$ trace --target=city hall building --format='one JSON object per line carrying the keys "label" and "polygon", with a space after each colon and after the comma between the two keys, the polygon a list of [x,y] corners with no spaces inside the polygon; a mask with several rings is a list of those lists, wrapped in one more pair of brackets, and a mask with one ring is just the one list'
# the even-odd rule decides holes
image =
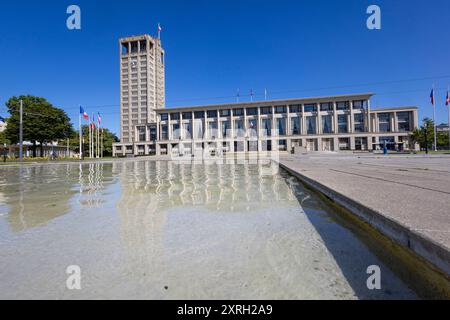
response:
{"label": "city hall building", "polygon": [[417,107],[371,108],[370,100],[373,94],[369,93],[307,98],[234,103],[172,108],[165,108],[164,69],[164,51],[161,46],[161,41],[147,35],[124,38],[120,39],[121,90],[120,115],[120,143],[113,144],[113,156],[162,155],[184,156],[206,151],[210,155],[240,152],[283,151],[289,152],[302,151],[329,151],[352,150],[370,151],[385,148],[399,150],[416,149],[408,136],[418,125]]}

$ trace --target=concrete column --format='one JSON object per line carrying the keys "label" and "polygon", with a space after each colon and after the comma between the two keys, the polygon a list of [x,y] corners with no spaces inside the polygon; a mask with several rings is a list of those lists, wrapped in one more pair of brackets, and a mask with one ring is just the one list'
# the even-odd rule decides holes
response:
{"label": "concrete column", "polygon": [[316,105],[317,111],[317,124],[316,126],[317,134],[320,135],[322,134],[322,125],[321,116],[320,107],[320,103],[317,103],[317,107]]}
{"label": "concrete column", "polygon": [[333,101],[333,122],[332,120],[333,126],[333,133],[338,133],[338,118],[336,105],[336,101]]}
{"label": "concrete column", "polygon": [[354,133],[354,118],[353,101],[351,100],[349,101],[350,115],[350,120],[349,124],[350,130],[349,132],[352,133]]}
{"label": "concrete column", "polygon": [[355,150],[355,137],[351,136],[353,137],[350,137],[350,148],[351,150]]}
{"label": "concrete column", "polygon": [[372,151],[373,147],[372,140],[372,136],[368,136],[367,139],[367,147],[369,151]]}
{"label": "concrete column", "polygon": [[155,145],[155,149],[156,155],[161,155],[161,149],[159,144],[158,143]]}
{"label": "concrete column", "polygon": [[306,120],[304,110],[304,104],[302,104],[301,107],[302,114],[301,119],[301,135],[306,135]]}
{"label": "concrete column", "polygon": [[394,132],[398,132],[398,123],[397,112],[394,112],[393,115],[393,130]]}
{"label": "concrete column", "polygon": [[[274,106],[270,107],[272,108],[272,113],[271,117],[272,115],[271,122],[271,131],[272,131],[276,128],[275,123],[275,110]],[[272,143],[272,149],[273,147],[273,141]],[[272,134],[271,135],[272,137]]]}
{"label": "concrete column", "polygon": [[367,132],[371,132],[372,128],[371,122],[370,105],[370,99],[368,99],[367,102],[366,119],[367,122],[366,123]]}
{"label": "concrete column", "polygon": [[194,142],[195,138],[195,122],[194,113],[195,112],[191,111],[191,116],[192,132],[192,139]]}
{"label": "concrete column", "polygon": [[339,151],[339,139],[338,137],[334,137],[333,140],[333,151]]}

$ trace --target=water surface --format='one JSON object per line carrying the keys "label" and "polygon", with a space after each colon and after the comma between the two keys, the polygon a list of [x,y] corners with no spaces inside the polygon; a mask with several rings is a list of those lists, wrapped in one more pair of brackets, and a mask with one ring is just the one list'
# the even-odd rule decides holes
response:
{"label": "water surface", "polygon": [[[329,299],[380,299],[415,298],[415,294],[356,236],[336,220],[332,210],[302,186],[296,179],[264,162],[251,163],[199,164],[158,161],[118,161],[111,163],[49,165],[15,168],[0,168],[0,298],[99,299]],[[368,290],[366,269],[369,265],[379,265],[382,273],[382,290]],[[66,285],[68,265],[80,265],[82,290],[67,290]]]}

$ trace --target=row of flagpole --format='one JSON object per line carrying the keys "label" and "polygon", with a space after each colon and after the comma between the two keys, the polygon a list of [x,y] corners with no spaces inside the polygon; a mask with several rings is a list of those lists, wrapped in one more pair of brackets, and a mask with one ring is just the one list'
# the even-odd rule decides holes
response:
{"label": "row of flagpole", "polygon": [[[101,118],[100,113],[97,113],[97,127],[95,124],[94,114],[92,114],[92,117],[89,123],[89,158],[103,158],[103,130],[101,127]],[[86,120],[89,121],[89,115],[84,110],[82,106],[80,106],[79,119],[79,147],[80,153],[79,155],[80,159],[84,159],[84,154],[83,145],[84,141],[82,130],[82,120]]]}
{"label": "row of flagpole", "polygon": [[[435,89],[434,84],[430,95],[431,102],[433,106],[433,113],[434,133],[434,151],[437,151],[437,134],[436,113],[436,108],[435,93]],[[450,149],[450,85],[447,90],[446,101],[445,99],[445,104],[448,108],[448,115],[449,135],[449,151]]]}
{"label": "row of flagpole", "polygon": [[[238,87],[236,95],[236,102],[239,102],[240,94],[240,90]],[[252,88],[250,91],[250,97],[252,103],[253,101],[254,93]],[[265,87],[264,92],[264,100],[267,100],[267,90]]]}

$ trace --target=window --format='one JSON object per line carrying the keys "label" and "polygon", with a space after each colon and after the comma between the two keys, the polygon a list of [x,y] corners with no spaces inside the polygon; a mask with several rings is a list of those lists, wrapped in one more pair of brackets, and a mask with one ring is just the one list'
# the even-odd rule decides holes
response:
{"label": "window", "polygon": [[282,136],[286,135],[286,119],[284,118],[277,118],[276,121],[276,128],[278,131],[278,135]]}
{"label": "window", "polygon": [[215,139],[216,138],[218,133],[217,132],[217,122],[215,121],[210,121],[212,122],[208,122],[208,134],[209,138]]}
{"label": "window", "polygon": [[171,113],[170,115],[170,119],[173,120],[180,120],[180,114],[178,113]]}
{"label": "window", "polygon": [[203,120],[198,118],[197,118],[193,121],[195,121],[194,126],[194,138],[197,139],[202,139],[203,137],[204,132],[203,125]]}
{"label": "window", "polygon": [[145,52],[146,50],[146,42],[145,40],[141,40],[140,43],[140,52]]}
{"label": "window", "polygon": [[180,126],[181,125],[177,123],[172,125],[173,139],[180,139],[181,135]]}
{"label": "window", "polygon": [[161,140],[168,140],[168,125],[161,125]]}
{"label": "window", "polygon": [[138,141],[142,142],[146,140],[146,128],[144,127],[138,127]]}
{"label": "window", "polygon": [[157,139],[157,131],[155,126],[151,126],[150,129],[150,140],[152,141],[156,141]]}
{"label": "window", "polygon": [[260,109],[260,113],[263,115],[273,114],[272,113],[272,107],[263,107]]}
{"label": "window", "polygon": [[257,136],[257,120],[255,119],[251,119],[248,121],[248,125],[249,135],[253,137]]}
{"label": "window", "polygon": [[322,133],[327,134],[332,133],[332,119],[331,115],[324,115],[326,116],[322,116]]}
{"label": "window", "polygon": [[271,119],[262,119],[262,135],[267,136],[271,136]]}
{"label": "window", "polygon": [[338,115],[338,133],[347,133],[348,131],[348,119],[347,115]]}
{"label": "window", "polygon": [[391,130],[390,118],[390,114],[388,113],[380,113],[378,114],[379,126],[379,131],[382,132],[390,132]]}
{"label": "window", "polygon": [[184,139],[192,139],[192,126],[191,122],[188,122],[183,124],[184,131],[184,135],[185,135]]}
{"label": "window", "polygon": [[410,126],[409,122],[399,122],[398,124],[398,128],[399,132],[407,132],[412,130],[410,130]]}
{"label": "window", "polygon": [[320,110],[323,111],[332,111],[333,109],[333,107],[331,103],[321,103],[320,106]]}
{"label": "window", "polygon": [[355,100],[357,101],[353,101],[353,109],[362,109],[367,108],[367,100]]}
{"label": "window", "polygon": [[222,117],[226,117],[230,116],[230,110],[228,109],[224,109],[226,110],[220,110],[220,116]]}
{"label": "window", "polygon": [[286,113],[286,106],[275,106],[275,113],[278,114],[282,114]]}
{"label": "window", "polygon": [[237,137],[241,137],[245,136],[244,121],[239,119],[240,120],[234,120],[234,135]]}
{"label": "window", "polygon": [[291,118],[291,126],[290,130],[291,130],[290,134],[293,135],[300,135],[300,118],[298,117],[295,117]]}
{"label": "window", "polygon": [[305,104],[304,107],[304,111],[307,112],[314,112],[318,109],[316,109],[316,104]]}
{"label": "window", "polygon": [[210,118],[216,118],[217,116],[217,110],[208,110],[207,113],[207,117]]}
{"label": "window", "polygon": [[243,116],[244,114],[244,113],[243,109],[233,109],[233,116]]}
{"label": "window", "polygon": [[397,114],[397,118],[399,122],[409,122],[410,120],[409,115],[411,114],[408,112],[398,112]]}
{"label": "window", "polygon": [[289,107],[289,112],[292,113],[300,113],[301,111],[301,105],[292,105],[290,106]]}
{"label": "window", "polygon": [[194,119],[203,119],[204,117],[204,111],[195,111],[194,114]]}
{"label": "window", "polygon": [[305,120],[306,120],[306,122],[307,134],[316,134],[316,116],[307,116]]}
{"label": "window", "polygon": [[258,108],[248,108],[246,109],[246,113],[249,117],[251,115],[256,115],[258,114],[257,109]]}
{"label": "window", "polygon": [[190,112],[183,112],[182,114],[182,118],[185,119],[192,119],[192,113]]}
{"label": "window", "polygon": [[168,119],[168,114],[166,113],[162,113],[160,116],[160,120],[163,121],[167,121]]}
{"label": "window", "polygon": [[364,124],[364,114],[362,113],[356,113],[358,114],[354,114],[354,118],[355,132],[363,132],[365,131]]}
{"label": "window", "polygon": [[349,102],[347,101],[341,101],[336,103],[336,109],[339,110],[348,110],[349,108]]}
{"label": "window", "polygon": [[229,121],[223,121],[221,122],[222,130],[222,138],[226,138],[228,137],[228,133],[230,133],[227,131],[231,130],[230,123]]}

